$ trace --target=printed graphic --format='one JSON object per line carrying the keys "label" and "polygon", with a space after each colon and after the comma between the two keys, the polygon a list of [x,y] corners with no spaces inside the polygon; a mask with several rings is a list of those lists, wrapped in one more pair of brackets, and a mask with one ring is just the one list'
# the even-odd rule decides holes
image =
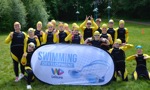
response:
{"label": "printed graphic", "polygon": [[51,70],[54,76],[55,75],[61,75],[65,72],[61,69],[60,69],[54,68],[56,69],[52,68]]}

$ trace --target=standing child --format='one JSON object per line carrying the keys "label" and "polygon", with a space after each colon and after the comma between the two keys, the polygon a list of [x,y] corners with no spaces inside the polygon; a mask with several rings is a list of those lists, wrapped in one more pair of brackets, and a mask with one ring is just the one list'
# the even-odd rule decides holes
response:
{"label": "standing child", "polygon": [[96,21],[96,23],[98,27],[97,31],[99,31],[100,35],[102,33],[101,26],[100,28],[101,24],[101,18],[97,18]]}
{"label": "standing child", "polygon": [[150,80],[150,72],[148,72],[146,65],[147,58],[148,59],[150,59],[150,56],[146,54],[143,54],[142,46],[139,45],[135,48],[137,49],[137,53],[134,55],[132,55],[126,58],[126,60],[136,60],[136,68],[134,72],[133,73],[133,77],[136,81],[140,76],[143,76]]}
{"label": "standing child", "polygon": [[[82,30],[82,34],[85,41],[87,38],[94,36],[93,35],[94,31],[98,29],[98,27],[96,23],[94,21],[92,16],[87,17],[86,15],[86,18],[84,22],[80,25],[80,29]],[[93,23],[93,28],[92,26]],[[90,20],[89,21],[89,19],[90,19]]]}
{"label": "standing child", "polygon": [[43,42],[46,44],[52,44],[57,42],[56,33],[56,31],[54,29],[54,25],[52,23],[48,23],[47,26],[48,29],[46,30],[44,35]]}
{"label": "standing child", "polygon": [[24,46],[24,51],[25,53],[27,49],[27,45],[31,42],[33,42],[35,44],[35,48],[36,47],[40,46],[40,44],[39,40],[37,36],[35,36],[34,31],[35,33],[35,29],[31,28],[29,28],[28,31],[28,37],[26,39]]}
{"label": "standing child", "polygon": [[17,82],[22,78],[24,77],[24,65],[23,67],[21,63],[20,65],[21,73],[22,74],[18,75],[19,74],[19,70],[18,65],[20,63],[22,55],[23,55],[24,51],[24,43],[27,35],[23,32],[21,30],[21,26],[19,22],[15,22],[14,25],[14,27],[15,31],[11,32],[5,40],[5,44],[6,42],[7,44],[11,42],[10,48],[12,60],[13,60],[13,66],[16,78],[15,77],[15,82]]}
{"label": "standing child", "polygon": [[43,35],[44,37],[43,33],[44,33],[42,30],[42,22],[40,21],[38,22],[37,23],[35,33],[35,34],[38,38],[40,42],[41,45],[43,41]]}
{"label": "standing child", "polygon": [[128,35],[128,30],[129,29],[125,28],[124,24],[125,26],[125,21],[124,20],[120,20],[119,23],[119,28],[116,29],[117,34],[117,38],[119,38],[122,42],[123,43],[128,43],[129,36]]}

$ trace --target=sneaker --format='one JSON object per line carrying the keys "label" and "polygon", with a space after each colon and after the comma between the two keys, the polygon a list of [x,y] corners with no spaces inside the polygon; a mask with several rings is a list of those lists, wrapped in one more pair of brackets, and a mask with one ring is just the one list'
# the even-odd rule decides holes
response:
{"label": "sneaker", "polygon": [[19,80],[17,76],[15,79],[15,82],[18,82]]}
{"label": "sneaker", "polygon": [[31,85],[27,85],[27,89],[32,89]]}
{"label": "sneaker", "polygon": [[22,79],[24,76],[22,73],[20,73],[18,79],[18,81]]}

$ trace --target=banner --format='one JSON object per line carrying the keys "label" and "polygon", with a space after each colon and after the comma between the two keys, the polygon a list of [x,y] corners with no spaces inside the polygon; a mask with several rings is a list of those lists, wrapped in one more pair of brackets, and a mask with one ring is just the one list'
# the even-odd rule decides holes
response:
{"label": "banner", "polygon": [[31,60],[31,64],[33,72],[38,79],[46,83],[56,85],[61,85],[59,84],[68,85],[104,85],[110,82],[113,76],[114,72],[114,64],[112,59],[108,53],[101,49],[91,46],[86,45],[66,44],[51,44],[49,45],[44,45],[35,50],[35,51],[32,56]]}

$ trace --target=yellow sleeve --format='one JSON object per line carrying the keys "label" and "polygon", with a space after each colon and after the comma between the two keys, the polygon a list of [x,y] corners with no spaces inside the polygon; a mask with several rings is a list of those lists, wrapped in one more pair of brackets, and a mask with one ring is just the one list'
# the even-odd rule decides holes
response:
{"label": "yellow sleeve", "polygon": [[120,47],[120,49],[123,49],[121,50],[125,51],[134,47],[134,45],[130,44],[125,44],[125,45]]}
{"label": "yellow sleeve", "polygon": [[111,53],[113,49],[112,47],[111,50],[110,48],[108,52]]}
{"label": "yellow sleeve", "polygon": [[129,33],[127,28],[125,28],[126,32],[125,36],[126,38],[126,42],[128,42],[129,37]]}
{"label": "yellow sleeve", "polygon": [[35,46],[39,47],[40,45],[39,39],[38,38],[34,39],[36,40],[36,44],[38,45]]}
{"label": "yellow sleeve", "polygon": [[93,27],[92,28],[94,34],[94,30],[95,32],[98,28],[98,27],[94,20],[91,20],[91,21],[93,25]]}
{"label": "yellow sleeve", "polygon": [[67,34],[68,36],[70,33],[70,32],[66,30],[65,31]]}
{"label": "yellow sleeve", "polygon": [[80,26],[79,28],[83,31],[85,30],[85,26],[87,22],[87,20],[85,20]]}
{"label": "yellow sleeve", "polygon": [[27,63],[27,61],[26,57],[23,56],[21,60],[21,64],[24,65],[28,64]]}
{"label": "yellow sleeve", "polygon": [[43,42],[44,34],[43,30],[42,32],[41,30],[42,34],[42,37],[40,37],[40,41]]}
{"label": "yellow sleeve", "polygon": [[132,55],[128,57],[127,56],[126,60],[134,60],[135,59],[135,55]]}
{"label": "yellow sleeve", "polygon": [[65,39],[65,41],[72,41],[72,34],[69,34]]}
{"label": "yellow sleeve", "polygon": [[28,38],[25,38],[24,41],[24,53],[26,53],[27,49],[27,44]]}
{"label": "yellow sleeve", "polygon": [[57,33],[54,33],[53,36],[54,36],[53,41],[55,43],[57,43]]}
{"label": "yellow sleeve", "polygon": [[12,33],[10,33],[5,40],[6,45],[7,44],[10,43],[12,39],[10,35]]}
{"label": "yellow sleeve", "polygon": [[47,41],[47,32],[46,30],[44,34],[43,32],[43,43],[45,44]]}
{"label": "yellow sleeve", "polygon": [[112,46],[113,42],[112,38],[110,34],[107,34],[109,39],[110,44],[111,44]]}
{"label": "yellow sleeve", "polygon": [[80,44],[84,44],[84,40],[83,37],[79,38],[81,39],[80,42]]}
{"label": "yellow sleeve", "polygon": [[148,59],[145,60],[150,59],[150,56],[148,54],[144,54],[142,55]]}
{"label": "yellow sleeve", "polygon": [[118,36],[117,35],[117,29],[114,29],[115,31],[114,42],[116,40]]}

